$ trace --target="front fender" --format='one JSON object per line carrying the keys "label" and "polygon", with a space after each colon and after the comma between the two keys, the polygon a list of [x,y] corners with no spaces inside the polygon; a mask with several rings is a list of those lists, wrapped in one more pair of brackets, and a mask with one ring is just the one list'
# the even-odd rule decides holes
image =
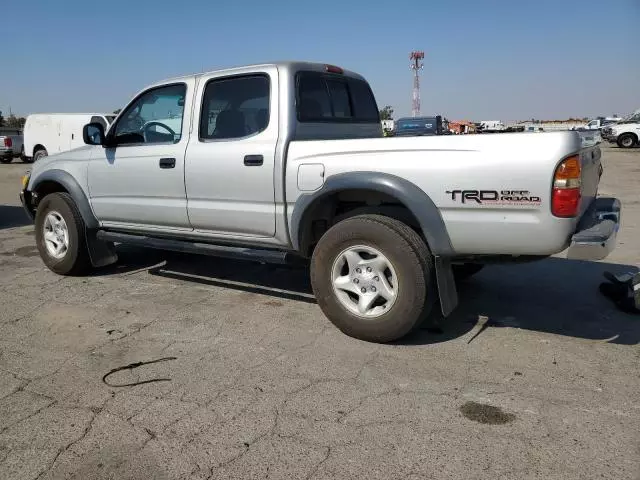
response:
{"label": "front fender", "polygon": [[28,188],[29,192],[35,192],[45,182],[54,182],[60,184],[71,196],[76,204],[85,224],[88,229],[97,229],[99,224],[90,206],[89,201],[77,180],[69,173],[63,170],[57,169],[51,169],[43,171],[30,180]]}

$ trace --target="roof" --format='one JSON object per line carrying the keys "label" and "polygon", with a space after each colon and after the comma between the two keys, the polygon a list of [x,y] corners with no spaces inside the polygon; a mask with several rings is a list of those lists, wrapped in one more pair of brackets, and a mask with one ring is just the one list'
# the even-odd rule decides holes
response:
{"label": "roof", "polygon": [[[274,67],[285,70],[310,70],[325,71],[325,66],[334,64],[327,63],[296,61],[276,61],[263,63],[232,67],[191,74],[170,78],[157,82],[157,84],[163,84],[183,81],[188,79],[211,75],[229,75],[240,74],[266,67]],[[364,80],[363,77],[355,72],[340,67],[346,76],[356,77]]]}

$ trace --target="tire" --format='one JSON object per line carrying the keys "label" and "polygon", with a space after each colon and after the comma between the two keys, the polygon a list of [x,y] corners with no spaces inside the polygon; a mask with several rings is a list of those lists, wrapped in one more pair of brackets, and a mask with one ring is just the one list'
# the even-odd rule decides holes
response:
{"label": "tire", "polygon": [[479,272],[484,268],[483,264],[466,263],[462,264],[456,264],[452,265],[454,277],[456,281],[464,281],[468,279]]}
{"label": "tire", "polygon": [[627,133],[620,135],[617,140],[617,145],[621,148],[631,148],[635,146],[638,140],[636,136],[630,133]]}
{"label": "tire", "polygon": [[[337,223],[322,236],[313,253],[311,263],[311,284],[320,308],[330,321],[344,333],[352,337],[367,341],[384,343],[400,339],[420,325],[435,303],[435,289],[433,259],[423,240],[409,227],[398,220],[378,215],[358,215]],[[379,256],[373,259],[385,259],[390,267],[377,276],[375,269],[371,274],[362,269],[362,274],[358,274],[346,264],[345,253],[355,253],[366,264],[368,255],[363,253],[369,254],[376,251]],[[368,295],[376,299],[365,313],[357,313],[357,307],[361,288],[366,288]],[[395,293],[392,301],[385,301],[380,294],[387,290],[384,285],[394,287]],[[334,287],[334,279],[338,277],[349,279],[344,285],[350,292]],[[358,287],[352,286],[352,279],[359,279]],[[381,293],[372,294],[375,284]],[[381,279],[382,274],[386,277],[386,281]]]}
{"label": "tire", "polygon": [[[90,269],[91,264],[87,248],[85,224],[72,197],[66,193],[60,192],[47,195],[41,200],[36,211],[35,224],[36,243],[41,257],[46,266],[55,273],[62,275],[81,275]],[[45,228],[50,230],[51,222],[47,222],[48,217],[61,218],[66,226],[67,248],[58,256],[53,255],[50,248],[45,240]]]}
{"label": "tire", "polygon": [[0,163],[3,164],[8,164],[12,162],[13,158],[10,156],[8,157],[0,157]]}
{"label": "tire", "polygon": [[34,153],[33,157],[31,157],[32,159],[31,163],[35,162],[44,157],[48,155],[46,149],[40,149],[35,152]]}

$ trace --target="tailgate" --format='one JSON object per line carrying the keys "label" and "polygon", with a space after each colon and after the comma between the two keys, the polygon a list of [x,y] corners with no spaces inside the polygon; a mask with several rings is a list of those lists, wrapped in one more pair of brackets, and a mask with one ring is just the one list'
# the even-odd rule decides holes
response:
{"label": "tailgate", "polygon": [[587,211],[597,196],[600,179],[602,174],[601,155],[601,151],[598,145],[583,148],[580,152],[581,174],[581,192],[582,198],[580,206],[580,218]]}

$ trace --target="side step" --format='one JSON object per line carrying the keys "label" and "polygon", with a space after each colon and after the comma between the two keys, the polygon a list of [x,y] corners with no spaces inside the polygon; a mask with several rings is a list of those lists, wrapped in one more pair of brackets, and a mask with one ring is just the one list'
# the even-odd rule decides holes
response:
{"label": "side step", "polygon": [[288,264],[295,263],[295,256],[290,253],[285,251],[216,245],[212,244],[144,236],[145,235],[139,235],[105,231],[98,231],[96,235],[99,240],[143,247],[187,253],[192,253],[236,259],[247,260],[278,264]]}

